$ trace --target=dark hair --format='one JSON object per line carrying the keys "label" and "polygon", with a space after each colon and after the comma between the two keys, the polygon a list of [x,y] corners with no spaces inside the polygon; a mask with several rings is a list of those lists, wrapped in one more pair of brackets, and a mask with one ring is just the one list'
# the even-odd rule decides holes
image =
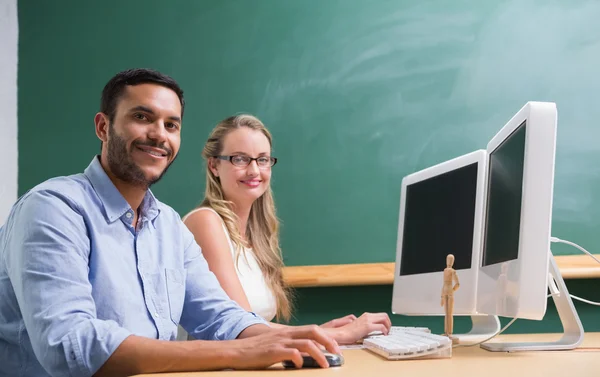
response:
{"label": "dark hair", "polygon": [[117,104],[123,93],[126,86],[133,86],[147,83],[151,83],[163,86],[172,90],[177,94],[181,104],[181,117],[183,118],[185,103],[182,90],[174,79],[157,71],[150,69],[130,69],[118,73],[106,84],[102,92],[100,110],[108,116],[111,123],[114,120]]}

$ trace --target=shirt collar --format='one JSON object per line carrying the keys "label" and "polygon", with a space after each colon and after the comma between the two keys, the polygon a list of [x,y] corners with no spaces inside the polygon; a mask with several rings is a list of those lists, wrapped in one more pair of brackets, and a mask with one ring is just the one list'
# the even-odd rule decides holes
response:
{"label": "shirt collar", "polygon": [[[84,174],[90,182],[101,201],[104,209],[104,215],[107,221],[111,223],[122,217],[127,212],[131,210],[131,207],[113,183],[104,170],[100,162],[100,156],[96,155],[93,159],[84,172]],[[153,222],[160,212],[157,200],[151,191],[148,189],[140,206],[140,215]]]}

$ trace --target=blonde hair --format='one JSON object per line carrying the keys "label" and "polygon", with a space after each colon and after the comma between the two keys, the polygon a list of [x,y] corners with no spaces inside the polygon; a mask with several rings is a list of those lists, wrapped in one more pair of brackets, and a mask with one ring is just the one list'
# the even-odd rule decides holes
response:
{"label": "blonde hair", "polygon": [[261,121],[252,115],[242,114],[224,119],[213,129],[204,147],[202,155],[206,162],[206,181],[205,198],[199,207],[208,207],[214,209],[222,218],[232,241],[236,249],[235,256],[236,264],[243,246],[252,246],[256,259],[267,284],[275,296],[277,307],[276,318],[288,321],[292,315],[291,290],[283,282],[283,261],[279,241],[279,222],[276,213],[272,191],[270,185],[262,196],[255,200],[251,208],[246,229],[246,243],[243,239],[237,225],[238,218],[233,209],[233,203],[225,199],[219,178],[214,176],[210,168],[211,158],[222,154],[224,138],[234,130],[245,127],[262,132],[272,146],[272,136]]}

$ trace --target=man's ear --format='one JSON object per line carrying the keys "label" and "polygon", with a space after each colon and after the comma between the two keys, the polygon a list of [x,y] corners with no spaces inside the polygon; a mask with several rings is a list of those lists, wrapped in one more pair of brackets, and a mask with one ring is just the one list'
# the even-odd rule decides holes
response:
{"label": "man's ear", "polygon": [[98,138],[103,142],[107,142],[108,134],[109,120],[107,115],[101,112],[100,112],[95,115],[94,119],[95,127],[95,131]]}

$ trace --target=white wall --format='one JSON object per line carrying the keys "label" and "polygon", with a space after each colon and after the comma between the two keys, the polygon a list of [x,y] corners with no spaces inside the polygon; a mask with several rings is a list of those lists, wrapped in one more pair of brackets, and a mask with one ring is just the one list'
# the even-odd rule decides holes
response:
{"label": "white wall", "polygon": [[0,160],[0,226],[4,223],[11,207],[17,198],[18,166],[17,137],[17,71],[18,49],[18,31],[17,0],[0,0],[0,149],[2,156]]}

